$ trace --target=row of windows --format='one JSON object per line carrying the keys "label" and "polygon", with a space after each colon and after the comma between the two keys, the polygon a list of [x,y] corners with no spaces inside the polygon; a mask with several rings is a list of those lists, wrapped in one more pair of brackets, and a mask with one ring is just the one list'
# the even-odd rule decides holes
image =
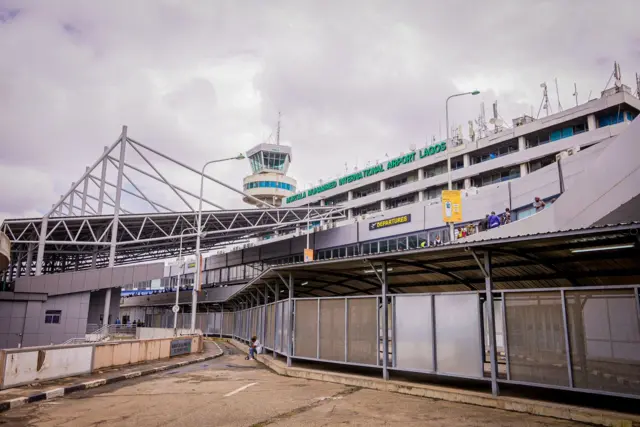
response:
{"label": "row of windows", "polygon": [[499,147],[495,147],[492,151],[477,155],[472,155],[470,159],[471,164],[476,164],[480,163],[500,157],[519,151],[517,141],[516,141],[506,145]]}
{"label": "row of windows", "polygon": [[257,182],[251,182],[244,185],[245,190],[249,189],[258,188],[275,188],[282,189],[294,192],[296,191],[296,187],[290,184],[284,182],[266,181],[261,181]]}
{"label": "row of windows", "polygon": [[[526,148],[530,148],[579,134],[588,131],[587,120],[575,124],[551,131],[538,132],[527,137]],[[470,160],[471,164],[481,163],[519,151],[517,140],[495,148],[491,151],[481,154],[471,155]],[[506,172],[500,171],[495,171],[489,176],[479,176],[471,178],[474,186],[483,186],[516,178],[520,176],[519,170],[511,170]],[[627,120],[633,120],[638,113],[626,112],[596,117],[598,128],[623,122],[626,114]],[[380,192],[380,182],[353,190],[353,200]],[[424,168],[425,178],[430,178],[447,172],[446,162],[442,162]],[[386,188],[391,189],[412,182],[416,175],[410,174],[406,176],[393,178],[386,181]],[[380,211],[379,205],[373,204],[368,206],[358,208],[358,215]],[[424,198],[429,199],[439,197],[441,189],[426,189]],[[464,167],[462,156],[451,160],[451,169],[456,170]],[[532,161],[529,166],[531,172],[545,166],[551,162],[545,160],[544,162]],[[335,204],[346,200],[346,193],[333,196]],[[463,181],[454,184],[454,189],[464,189]]]}
{"label": "row of windows", "polygon": [[[449,242],[450,238],[448,228],[440,227],[435,229],[413,233],[408,235],[386,238],[363,243],[347,245],[340,247],[316,250],[314,260],[323,260],[363,255],[374,254],[433,246]],[[269,266],[303,262],[303,254],[296,254],[260,262],[229,267],[224,267],[205,271],[203,281],[206,285],[212,285],[235,281],[250,280],[258,276]],[[512,220],[519,220],[534,214],[537,210],[532,206],[526,206],[512,211]],[[556,197],[548,197],[545,201],[549,207],[552,200]],[[477,221],[471,223],[476,226]]]}
{"label": "row of windows", "polygon": [[472,178],[472,185],[476,187],[480,187],[494,184],[506,181],[520,177],[520,168],[521,167],[517,166],[510,169],[491,173]]}
{"label": "row of windows", "polygon": [[264,169],[284,170],[285,165],[288,154],[284,153],[269,152],[265,152],[261,151],[249,157],[253,173],[258,172]]}

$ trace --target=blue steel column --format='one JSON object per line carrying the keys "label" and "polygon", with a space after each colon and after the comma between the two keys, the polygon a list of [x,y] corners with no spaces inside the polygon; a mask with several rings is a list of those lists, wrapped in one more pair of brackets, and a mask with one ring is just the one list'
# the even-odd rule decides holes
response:
{"label": "blue steel column", "polygon": [[387,283],[387,262],[383,262],[382,277],[382,311],[383,309],[382,318],[383,340],[383,380],[389,380],[388,367],[388,314],[387,291],[388,286]]}
{"label": "blue steel column", "polygon": [[293,314],[293,289],[294,285],[293,276],[290,272],[289,275],[288,286],[289,296],[289,300],[288,304],[289,308],[287,329],[288,327],[287,359],[287,366],[291,368],[291,357],[293,350]]}
{"label": "blue steel column", "polygon": [[492,290],[493,292],[491,261],[491,254],[488,250],[484,255],[485,282],[489,329],[490,353],[491,377],[492,394],[496,397],[499,393],[499,390],[497,382],[497,366],[495,318],[493,299]]}

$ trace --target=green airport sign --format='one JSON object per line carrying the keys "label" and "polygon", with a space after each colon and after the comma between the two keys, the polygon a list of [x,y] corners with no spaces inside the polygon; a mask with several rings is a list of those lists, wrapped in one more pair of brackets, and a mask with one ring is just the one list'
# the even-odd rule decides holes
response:
{"label": "green airport sign", "polygon": [[419,150],[421,151],[410,153],[388,161],[385,169],[385,164],[379,164],[369,168],[354,173],[329,182],[286,198],[286,203],[288,204],[329,190],[361,180],[398,167],[402,165],[413,163],[416,160],[417,156],[421,159],[446,151],[447,147],[446,142],[444,141]]}

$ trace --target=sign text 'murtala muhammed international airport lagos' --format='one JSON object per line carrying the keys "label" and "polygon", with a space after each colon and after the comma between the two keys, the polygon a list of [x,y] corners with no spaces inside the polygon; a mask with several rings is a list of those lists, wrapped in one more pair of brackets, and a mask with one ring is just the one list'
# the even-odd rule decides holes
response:
{"label": "sign text 'murtala muhammed international airport lagos'", "polygon": [[[333,189],[339,186],[345,185],[362,179],[367,178],[382,172],[393,169],[401,165],[411,163],[416,160],[416,151],[386,162],[386,169],[384,164],[379,164],[374,166],[354,173],[340,178],[291,196],[286,199],[286,203],[290,203]],[[424,158],[447,150],[446,142],[441,142],[425,148],[418,152],[420,158]]]}

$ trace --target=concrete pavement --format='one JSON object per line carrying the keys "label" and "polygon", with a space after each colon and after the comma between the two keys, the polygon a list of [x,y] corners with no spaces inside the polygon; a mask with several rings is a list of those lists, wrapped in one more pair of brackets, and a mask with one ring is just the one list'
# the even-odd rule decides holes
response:
{"label": "concrete pavement", "polygon": [[102,386],[132,378],[144,376],[190,364],[203,362],[222,355],[222,350],[217,343],[205,340],[203,353],[197,353],[132,365],[103,369],[88,375],[74,376],[16,387],[0,391],[0,412],[31,403],[60,397],[74,392]]}
{"label": "concrete pavement", "polygon": [[525,425],[530,426],[578,426],[583,424],[456,403],[365,389],[344,385],[276,375],[259,363],[244,360],[244,354],[224,342],[225,355],[209,361],[166,371],[143,378],[135,378],[95,389],[80,391],[67,397],[17,408],[0,414],[0,427],[32,426],[41,427],[76,426],[133,426],[137,427],[182,425],[189,426],[325,426],[329,425],[478,426],[484,425],[501,426]]}

